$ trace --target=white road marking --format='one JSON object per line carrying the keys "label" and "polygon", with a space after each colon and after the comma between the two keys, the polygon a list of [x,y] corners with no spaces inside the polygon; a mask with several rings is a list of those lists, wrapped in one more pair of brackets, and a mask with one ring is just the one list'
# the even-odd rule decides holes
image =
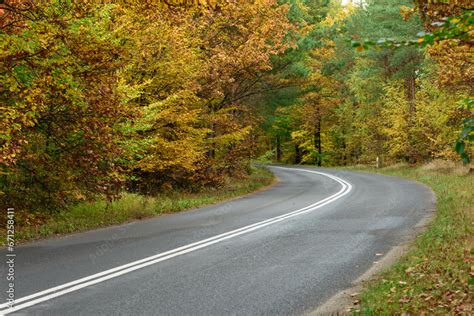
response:
{"label": "white road marking", "polygon": [[349,193],[352,189],[352,185],[346,181],[342,179],[332,175],[320,172],[302,169],[298,169],[281,167],[274,167],[281,169],[312,173],[322,175],[330,178],[341,184],[342,188],[336,193],[324,199],[305,207],[292,212],[288,213],[262,221],[196,242],[142,259],[86,277],[17,299],[13,307],[9,307],[8,303],[0,304],[0,315],[5,315],[43,302],[78,290],[131,272],[196,250],[203,248],[279,222],[313,211],[335,201]]}

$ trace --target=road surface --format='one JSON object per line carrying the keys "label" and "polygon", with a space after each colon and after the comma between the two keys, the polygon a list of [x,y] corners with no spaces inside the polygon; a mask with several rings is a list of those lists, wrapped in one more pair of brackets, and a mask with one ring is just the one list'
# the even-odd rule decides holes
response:
{"label": "road surface", "polygon": [[[420,220],[427,216],[433,207],[433,196],[429,189],[414,182],[380,175],[318,168],[274,167],[272,169],[279,179],[279,183],[267,190],[228,202],[185,212],[69,236],[30,243],[16,247],[14,261],[15,275],[14,288],[16,301],[12,308],[7,306],[8,264],[2,264],[0,287],[2,302],[0,313],[50,315],[214,315],[232,314],[249,315],[274,314],[283,315],[304,313],[312,310],[341,290],[350,287],[352,282],[381,258],[375,254],[385,254],[394,246],[402,242]],[[7,263],[6,251],[2,251],[0,255]]]}

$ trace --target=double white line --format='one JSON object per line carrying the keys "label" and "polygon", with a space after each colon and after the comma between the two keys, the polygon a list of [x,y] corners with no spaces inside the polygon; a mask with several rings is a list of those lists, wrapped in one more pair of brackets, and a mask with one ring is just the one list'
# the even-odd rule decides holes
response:
{"label": "double white line", "polygon": [[0,315],[4,315],[21,310],[92,285],[100,283],[108,280],[131,272],[175,257],[207,247],[212,245],[256,230],[315,210],[335,201],[349,193],[353,185],[342,179],[332,175],[320,172],[302,169],[296,169],[280,167],[274,167],[276,168],[318,174],[332,179],[342,185],[341,189],[336,193],[324,199],[305,207],[292,212],[288,213],[262,221],[196,242],[158,254],[101,272],[96,274],[38,292],[15,300],[14,306],[9,307],[8,303],[0,304]]}

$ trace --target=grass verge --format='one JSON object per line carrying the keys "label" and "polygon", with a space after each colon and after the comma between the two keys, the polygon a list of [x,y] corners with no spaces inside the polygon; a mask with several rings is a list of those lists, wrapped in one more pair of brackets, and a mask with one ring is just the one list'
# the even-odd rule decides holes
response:
{"label": "grass verge", "polygon": [[398,263],[377,277],[366,286],[366,290],[359,296],[360,306],[354,307],[353,314],[358,315],[451,315],[455,314],[472,315],[474,311],[474,239],[473,235],[474,219],[474,196],[473,192],[474,176],[451,164],[434,163],[415,168],[404,165],[399,165],[376,170],[368,167],[358,167],[350,169],[375,172],[419,181],[431,187],[437,196],[437,211],[435,217],[425,232],[418,237],[409,251]]}
{"label": "grass verge", "polygon": [[273,183],[275,179],[271,172],[263,168],[253,168],[250,176],[240,180],[233,179],[228,181],[223,187],[216,189],[209,189],[198,193],[172,192],[155,196],[147,196],[130,193],[123,193],[121,197],[110,203],[102,200],[88,203],[81,203],[71,207],[64,211],[46,218],[36,218],[34,214],[30,214],[25,218],[17,216],[15,237],[18,242],[83,231],[123,223],[134,220],[153,217],[158,215],[178,212],[238,197],[255,191]]}

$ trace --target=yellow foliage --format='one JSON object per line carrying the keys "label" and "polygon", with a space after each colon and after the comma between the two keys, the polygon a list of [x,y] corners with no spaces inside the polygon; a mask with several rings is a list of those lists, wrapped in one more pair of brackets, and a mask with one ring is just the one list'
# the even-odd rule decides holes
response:
{"label": "yellow foliage", "polygon": [[462,96],[454,94],[447,94],[439,90],[427,81],[421,81],[421,89],[417,92],[414,107],[409,104],[403,92],[402,83],[394,82],[385,86],[384,106],[380,118],[383,123],[382,133],[387,137],[384,143],[388,158],[395,160],[403,159],[415,153],[422,159],[448,158],[455,159],[456,155],[452,148],[458,133],[455,119],[458,108],[457,102]]}

